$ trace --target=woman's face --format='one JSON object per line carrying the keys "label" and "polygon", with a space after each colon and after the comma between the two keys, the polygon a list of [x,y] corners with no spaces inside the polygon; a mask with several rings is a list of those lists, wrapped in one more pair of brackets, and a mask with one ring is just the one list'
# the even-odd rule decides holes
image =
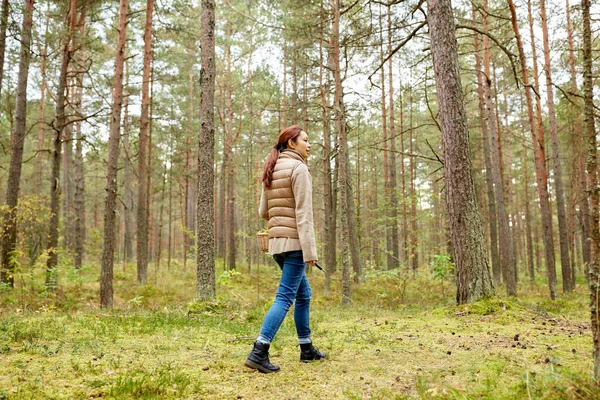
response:
{"label": "woman's face", "polygon": [[307,161],[310,151],[311,145],[309,144],[307,132],[301,131],[300,135],[295,140],[289,140],[288,144],[288,148],[292,149],[296,151]]}

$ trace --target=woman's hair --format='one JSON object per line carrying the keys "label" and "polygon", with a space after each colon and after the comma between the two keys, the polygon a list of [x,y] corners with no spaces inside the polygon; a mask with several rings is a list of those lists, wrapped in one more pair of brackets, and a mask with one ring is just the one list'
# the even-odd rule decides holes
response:
{"label": "woman's hair", "polygon": [[270,187],[273,177],[274,168],[279,156],[279,153],[287,148],[288,142],[290,140],[296,140],[297,138],[303,130],[302,128],[296,125],[293,125],[282,130],[278,137],[277,142],[271,151],[264,165],[262,180],[264,187]]}

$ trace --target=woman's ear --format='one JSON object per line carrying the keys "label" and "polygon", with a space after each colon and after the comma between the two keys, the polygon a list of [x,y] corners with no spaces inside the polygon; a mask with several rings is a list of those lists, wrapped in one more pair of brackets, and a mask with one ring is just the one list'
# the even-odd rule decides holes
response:
{"label": "woman's ear", "polygon": [[293,139],[289,139],[288,141],[287,148],[291,149],[295,149],[296,144],[294,140]]}

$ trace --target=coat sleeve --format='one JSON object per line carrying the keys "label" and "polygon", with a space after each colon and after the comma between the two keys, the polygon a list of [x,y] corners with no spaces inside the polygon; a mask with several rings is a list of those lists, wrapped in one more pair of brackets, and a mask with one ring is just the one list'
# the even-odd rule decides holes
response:
{"label": "coat sleeve", "polygon": [[264,187],[263,187],[261,191],[261,195],[259,208],[258,212],[260,217],[265,220],[269,221],[268,210],[268,206],[267,199],[265,194]]}
{"label": "coat sleeve", "polygon": [[295,209],[297,229],[300,243],[303,252],[304,262],[318,260],[314,230],[312,199],[312,182],[308,167],[304,164],[299,164],[294,170],[291,177],[292,188],[296,205]]}

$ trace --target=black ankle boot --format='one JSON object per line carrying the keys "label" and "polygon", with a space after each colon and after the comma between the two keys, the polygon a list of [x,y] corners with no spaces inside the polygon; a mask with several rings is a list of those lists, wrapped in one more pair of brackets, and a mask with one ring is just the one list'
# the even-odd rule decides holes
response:
{"label": "black ankle boot", "polygon": [[270,344],[255,342],[254,346],[252,351],[246,360],[245,365],[250,368],[259,370],[261,372],[265,373],[278,372],[281,367],[271,364],[269,360],[269,353]]}
{"label": "black ankle boot", "polygon": [[313,347],[312,343],[308,343],[304,344],[300,344],[301,350],[300,357],[300,361],[305,362],[311,362],[317,360],[325,359],[326,353],[318,350],[317,348]]}

